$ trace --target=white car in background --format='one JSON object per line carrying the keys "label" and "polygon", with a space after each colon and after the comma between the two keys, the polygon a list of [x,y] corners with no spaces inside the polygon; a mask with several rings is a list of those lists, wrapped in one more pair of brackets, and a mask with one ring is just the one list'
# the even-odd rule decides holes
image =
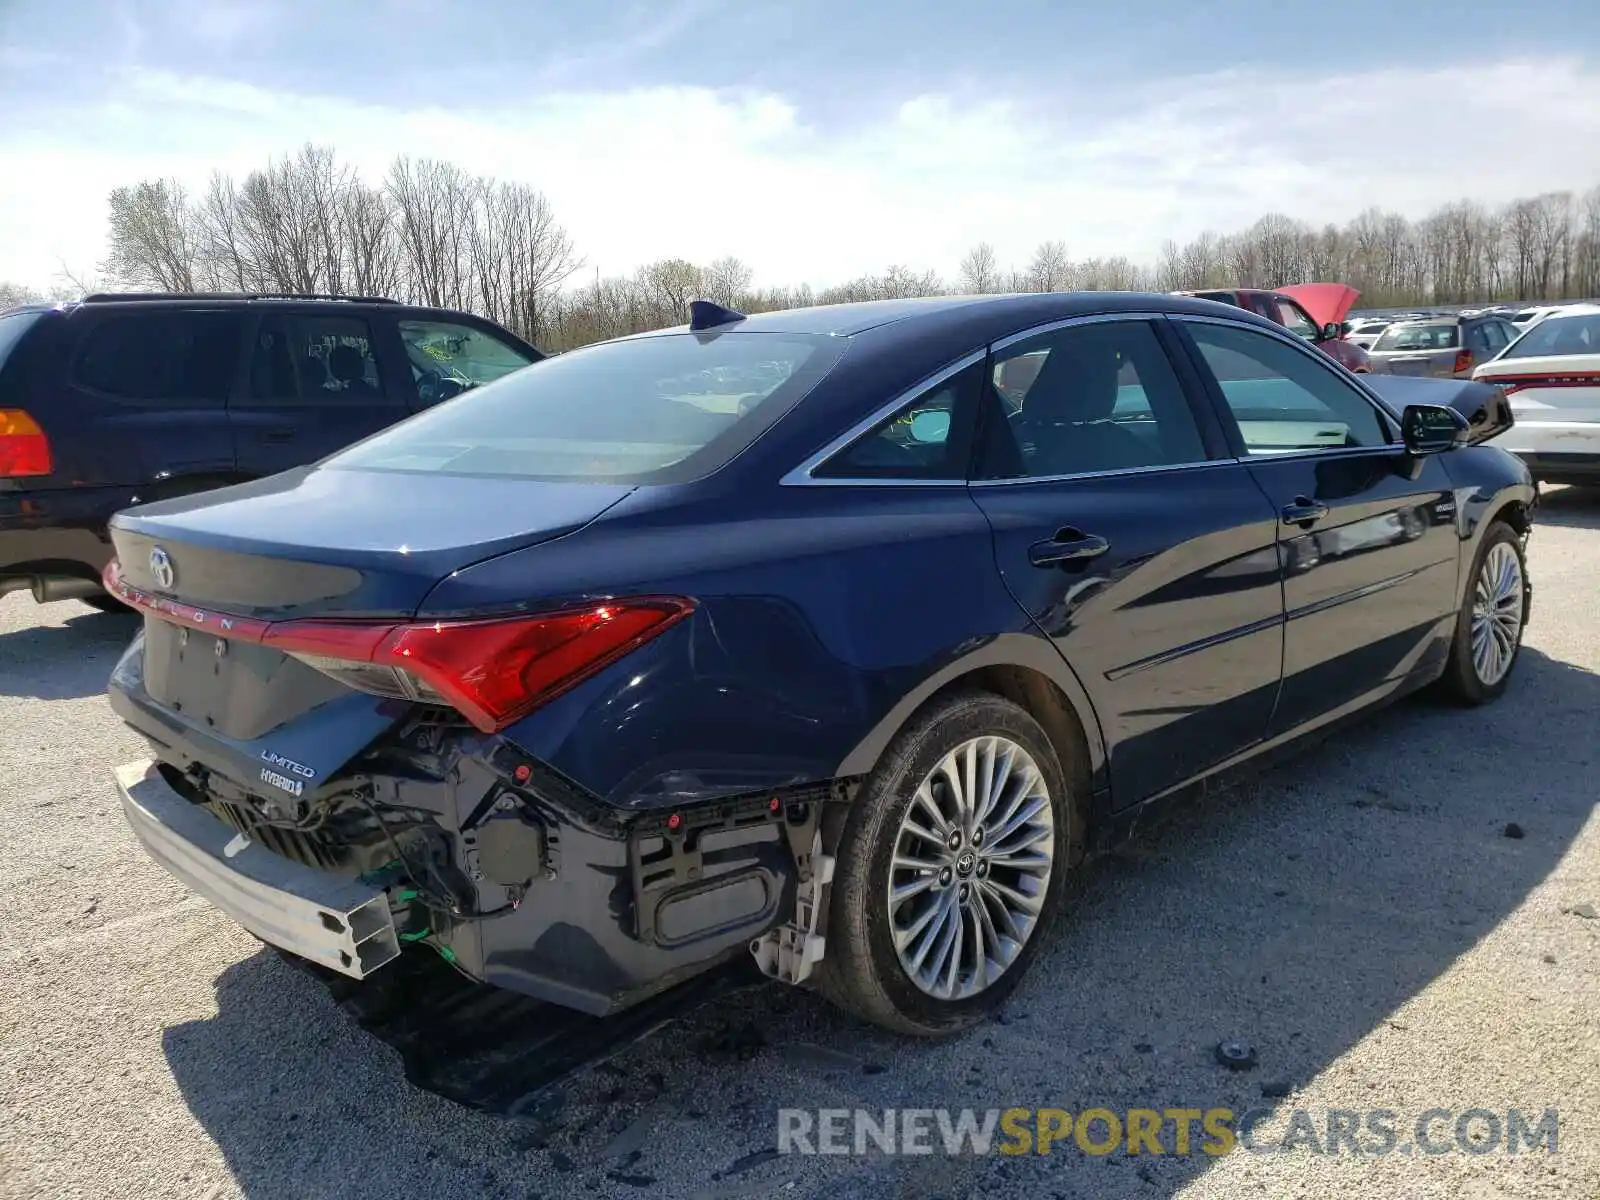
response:
{"label": "white car in background", "polygon": [[1547,305],[1526,308],[1511,314],[1508,319],[1514,324],[1521,328],[1526,329],[1530,328],[1544,318],[1554,313],[1561,311],[1565,306],[1559,305]]}
{"label": "white car in background", "polygon": [[1600,304],[1567,305],[1538,320],[1494,358],[1478,367],[1471,378],[1501,386],[1511,402],[1515,423],[1499,443],[1525,460],[1537,481],[1555,483],[1600,485]]}

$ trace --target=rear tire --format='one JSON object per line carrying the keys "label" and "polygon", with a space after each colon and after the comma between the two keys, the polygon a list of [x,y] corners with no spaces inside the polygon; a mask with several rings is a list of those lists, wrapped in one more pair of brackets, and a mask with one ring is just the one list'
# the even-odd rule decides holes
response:
{"label": "rear tire", "polygon": [[960,693],[940,702],[903,731],[863,785],[838,831],[836,872],[830,895],[826,955],[819,972],[819,989],[831,1000],[865,1020],[903,1034],[933,1036],[955,1032],[979,1022],[1000,1006],[1021,980],[1062,905],[1074,834],[1066,778],[1049,739],[1026,710],[988,693]]}
{"label": "rear tire", "polygon": [[1471,577],[1456,622],[1455,632],[1441,684],[1448,696],[1465,705],[1481,705],[1497,699],[1505,690],[1520,654],[1521,641],[1529,610],[1526,566],[1520,537],[1507,523],[1495,520],[1485,532],[1473,561]]}

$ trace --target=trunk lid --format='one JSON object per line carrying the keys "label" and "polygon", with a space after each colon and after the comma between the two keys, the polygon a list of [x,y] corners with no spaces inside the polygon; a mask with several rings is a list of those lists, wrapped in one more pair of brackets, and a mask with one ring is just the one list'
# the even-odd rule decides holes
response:
{"label": "trunk lid", "polygon": [[631,486],[307,467],[225,489],[136,507],[114,517],[110,532],[125,581],[137,589],[169,597],[199,609],[270,620],[309,616],[411,616],[434,585],[451,573],[490,557],[562,536],[583,527],[629,493]]}
{"label": "trunk lid", "polygon": [[146,614],[144,633],[111,680],[113,707],[127,722],[186,761],[206,766],[281,802],[296,801],[334,773],[410,710],[412,696],[361,691],[272,644],[268,630],[312,618],[410,618],[441,578],[490,557],[562,536],[586,525],[633,489],[628,486],[305,468],[252,483],[128,510],[112,521],[114,589]]}
{"label": "trunk lid", "polygon": [[[1518,417],[1529,425],[1554,424],[1565,426],[1600,425],[1600,353],[1499,358],[1479,368],[1473,378],[1500,387],[1506,392]],[[1585,430],[1577,429],[1573,433],[1584,434]]]}

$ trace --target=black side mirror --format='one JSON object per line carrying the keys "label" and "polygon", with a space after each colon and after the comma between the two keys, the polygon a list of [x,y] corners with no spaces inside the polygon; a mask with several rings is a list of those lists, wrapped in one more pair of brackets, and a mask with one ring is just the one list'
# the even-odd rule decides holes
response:
{"label": "black side mirror", "polygon": [[1404,409],[1401,423],[1402,437],[1406,450],[1410,455],[1418,457],[1441,453],[1468,444],[1470,424],[1466,417],[1453,408],[1441,405],[1413,404]]}
{"label": "black side mirror", "polygon": [[1342,323],[1330,322],[1322,326],[1321,331],[1321,340],[1337,340],[1342,336],[1345,330]]}

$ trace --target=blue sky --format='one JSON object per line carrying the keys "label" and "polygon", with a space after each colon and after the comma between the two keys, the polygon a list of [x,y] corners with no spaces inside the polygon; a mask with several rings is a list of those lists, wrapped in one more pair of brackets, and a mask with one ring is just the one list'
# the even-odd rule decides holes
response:
{"label": "blue sky", "polygon": [[1415,214],[1464,195],[1497,202],[1542,190],[1600,185],[1600,5],[1567,0],[1281,3],[1157,0],[1071,5],[1045,0],[772,3],[767,0],[661,0],[657,4],[486,0],[210,0],[0,0],[0,278],[43,284],[65,263],[82,274],[104,254],[104,193],[116,183],[169,174],[200,187],[214,167],[241,173],[310,139],[329,144],[373,179],[396,152],[451,159],[474,171],[526,180],[546,191],[592,268],[622,272],[655,257],[741,255],[764,283],[833,281],[898,262],[951,272],[966,246],[990,239],[1004,260],[1022,261],[1040,239],[1061,238],[1075,256],[1121,253],[1147,260],[1165,238],[1238,227],[1271,208],[1314,220],[1344,220],[1371,203]]}

